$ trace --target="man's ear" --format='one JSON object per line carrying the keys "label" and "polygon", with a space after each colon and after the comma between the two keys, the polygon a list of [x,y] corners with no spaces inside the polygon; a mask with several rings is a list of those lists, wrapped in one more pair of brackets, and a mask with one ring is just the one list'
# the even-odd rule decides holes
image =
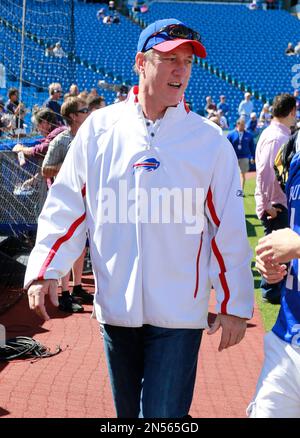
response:
{"label": "man's ear", "polygon": [[140,52],[138,52],[135,59],[137,71],[140,73],[144,73],[145,59],[144,53]]}
{"label": "man's ear", "polygon": [[76,113],[71,113],[68,115],[69,121],[70,119],[72,123],[75,121],[76,117]]}

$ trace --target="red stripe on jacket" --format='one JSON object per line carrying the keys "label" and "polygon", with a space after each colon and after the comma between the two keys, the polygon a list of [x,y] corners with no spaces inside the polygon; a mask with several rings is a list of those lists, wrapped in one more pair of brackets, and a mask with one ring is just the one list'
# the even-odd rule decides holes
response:
{"label": "red stripe on jacket", "polygon": [[[38,280],[42,280],[44,279],[44,275],[49,265],[53,259],[61,245],[65,242],[71,238],[77,228],[84,220],[86,216],[86,213],[85,213],[72,223],[68,230],[66,234],[58,239],[54,244],[50,250],[48,255],[45,261],[42,266],[40,271],[38,275]],[[84,185],[81,191],[82,197],[84,198],[86,194],[86,185]]]}
{"label": "red stripe on jacket", "polygon": [[216,213],[216,211],[213,202],[212,192],[210,186],[207,195],[207,205],[213,221],[218,228],[220,224],[220,221]]}
{"label": "red stripe on jacket", "polygon": [[138,103],[138,98],[139,86],[136,85],[132,87],[132,91],[135,97],[134,99],[134,103]]}
{"label": "red stripe on jacket", "polygon": [[199,283],[199,264],[201,251],[203,240],[203,233],[202,231],[201,235],[199,248],[197,256],[196,265],[196,283],[194,293],[194,298],[198,297],[197,296]]}
{"label": "red stripe on jacket", "polygon": [[40,280],[44,279],[44,275],[47,269],[47,268],[53,259],[61,245],[65,242],[70,239],[79,225],[84,221],[86,214],[85,212],[83,215],[79,217],[76,221],[72,223],[66,234],[58,239],[52,247],[38,275],[38,280]]}
{"label": "red stripe on jacket", "polygon": [[185,98],[184,101],[184,105],[187,115],[190,111],[190,108],[186,102]]}
{"label": "red stripe on jacket", "polygon": [[221,313],[226,314],[227,312],[227,304],[229,300],[230,296],[230,292],[229,289],[225,275],[226,269],[225,265],[224,260],[218,248],[216,243],[215,238],[213,238],[211,243],[213,252],[218,262],[220,268],[220,272],[219,276],[222,288],[223,288],[224,294],[224,299],[221,304]]}
{"label": "red stripe on jacket", "polygon": [[[211,243],[212,249],[215,256],[219,265],[220,271],[219,277],[222,288],[224,292],[224,299],[221,304],[221,313],[227,314],[227,304],[230,297],[230,293],[225,274],[226,270],[226,266],[225,265],[224,260],[219,250],[214,236]],[[207,195],[207,204],[212,220],[218,228],[220,225],[220,221],[217,215],[213,201],[213,198],[210,186]]]}

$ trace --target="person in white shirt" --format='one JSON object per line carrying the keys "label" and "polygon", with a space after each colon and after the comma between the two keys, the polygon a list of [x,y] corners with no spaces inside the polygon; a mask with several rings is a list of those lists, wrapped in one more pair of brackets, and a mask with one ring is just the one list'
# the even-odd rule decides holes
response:
{"label": "person in white shirt", "polygon": [[61,48],[61,43],[59,42],[58,41],[55,45],[54,49],[53,50],[53,54],[55,57],[62,58],[66,56],[66,55],[62,47]]}
{"label": "person in white shirt", "polygon": [[237,161],[233,149],[219,127],[189,110],[184,101],[184,93],[189,81],[194,56],[205,57],[206,52],[198,33],[176,19],[164,19],[151,24],[140,33],[135,61],[135,69],[139,76],[139,85],[131,89],[127,100],[93,112],[79,129],[48,197],[39,221],[36,244],[29,258],[25,279],[30,305],[43,319],[50,319],[43,302],[48,293],[52,303],[57,306],[57,279],[67,272],[83,249],[87,231],[95,280],[94,314],[101,325],[117,416],[121,418],[139,417],[141,406],[144,418],[181,418],[187,415],[192,401],[198,354],[203,329],[208,327],[208,305],[212,283],[217,295],[217,318],[208,332],[211,336],[221,328],[220,351],[239,343],[244,337],[247,319],[251,318],[253,310],[253,280],[250,267],[251,255],[247,237]]}
{"label": "person in white shirt", "polygon": [[254,106],[252,101],[251,100],[251,93],[247,92],[244,95],[244,100],[241,101],[238,108],[238,112],[240,117],[244,118],[245,122],[246,124],[250,118],[250,114],[253,112]]}
{"label": "person in white shirt", "polygon": [[217,111],[218,117],[219,115],[220,125],[223,130],[225,130],[229,129],[228,123],[226,118],[223,113],[223,111],[224,110],[220,109]]}
{"label": "person in white shirt", "polygon": [[294,49],[294,53],[297,55],[299,55],[300,53],[300,40],[295,47]]}

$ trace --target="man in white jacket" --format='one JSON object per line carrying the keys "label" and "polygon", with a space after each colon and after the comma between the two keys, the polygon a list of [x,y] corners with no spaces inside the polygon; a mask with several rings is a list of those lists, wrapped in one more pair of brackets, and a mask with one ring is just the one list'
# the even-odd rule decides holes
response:
{"label": "man in white jacket", "polygon": [[139,85],[132,88],[126,101],[99,110],[90,115],[78,131],[57,178],[51,189],[39,221],[36,245],[31,254],[26,272],[25,285],[28,290],[30,308],[35,310],[43,319],[49,319],[44,303],[44,297],[48,293],[53,304],[57,306],[57,280],[67,272],[83,250],[88,231],[95,281],[94,313],[101,324],[117,417],[139,417],[142,396],[142,415],[147,418],[179,418],[188,414],[194,389],[198,353],[203,329],[208,327],[207,320],[210,290],[213,284],[217,298],[217,318],[208,333],[212,334],[222,328],[219,351],[239,343],[244,337],[247,319],[251,318],[253,310],[253,281],[250,268],[251,253],[247,239],[237,160],[233,150],[218,126],[188,110],[183,96],[189,80],[194,56],[207,56],[198,34],[174,18],[156,21],[141,32],[134,66],[139,76]]}

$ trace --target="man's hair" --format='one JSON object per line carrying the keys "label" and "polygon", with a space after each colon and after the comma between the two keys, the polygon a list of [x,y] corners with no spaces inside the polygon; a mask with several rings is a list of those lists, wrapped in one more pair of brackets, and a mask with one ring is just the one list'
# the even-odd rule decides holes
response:
{"label": "man's hair", "polygon": [[101,108],[103,106],[103,102],[105,105],[105,100],[103,96],[97,96],[89,95],[86,102],[89,109],[91,111],[95,109]]}
{"label": "man's hair", "polygon": [[67,123],[67,124],[71,126],[73,122],[71,118],[70,119],[70,114],[74,114],[78,111],[79,105],[86,105],[86,101],[84,99],[80,98],[77,96],[69,96],[64,102],[61,107],[61,114]]}
{"label": "man's hair", "polygon": [[[143,53],[145,58],[146,58],[147,61],[149,59],[152,58],[154,52],[153,49],[149,49],[148,51]],[[140,73],[137,68],[136,64],[134,64],[133,69],[133,70],[138,76]]]}
{"label": "man's hair", "polygon": [[287,117],[296,106],[296,101],[295,97],[290,94],[286,93],[284,93],[274,97],[272,108],[272,111],[273,117],[283,118]]}
{"label": "man's hair", "polygon": [[236,122],[236,126],[240,125],[241,123],[244,124],[245,124],[245,119],[242,117],[241,117],[237,119]]}
{"label": "man's hair", "polygon": [[[69,92],[70,96],[77,96],[79,93],[78,87],[76,83],[75,85],[73,82],[69,88]],[[74,90],[77,91],[77,94],[74,93]]]}
{"label": "man's hair", "polygon": [[56,115],[51,109],[47,108],[41,108],[35,115],[35,119],[37,124],[41,123],[43,121],[47,121],[50,125],[54,127],[57,126],[57,120]]}
{"label": "man's hair", "polygon": [[61,84],[59,83],[51,83],[48,88],[49,92],[49,94],[50,96],[57,92],[57,91],[62,89]]}
{"label": "man's hair", "polygon": [[9,89],[8,93],[8,97],[11,98],[11,96],[12,96],[16,94],[18,94],[18,89],[14,87],[13,87]]}

